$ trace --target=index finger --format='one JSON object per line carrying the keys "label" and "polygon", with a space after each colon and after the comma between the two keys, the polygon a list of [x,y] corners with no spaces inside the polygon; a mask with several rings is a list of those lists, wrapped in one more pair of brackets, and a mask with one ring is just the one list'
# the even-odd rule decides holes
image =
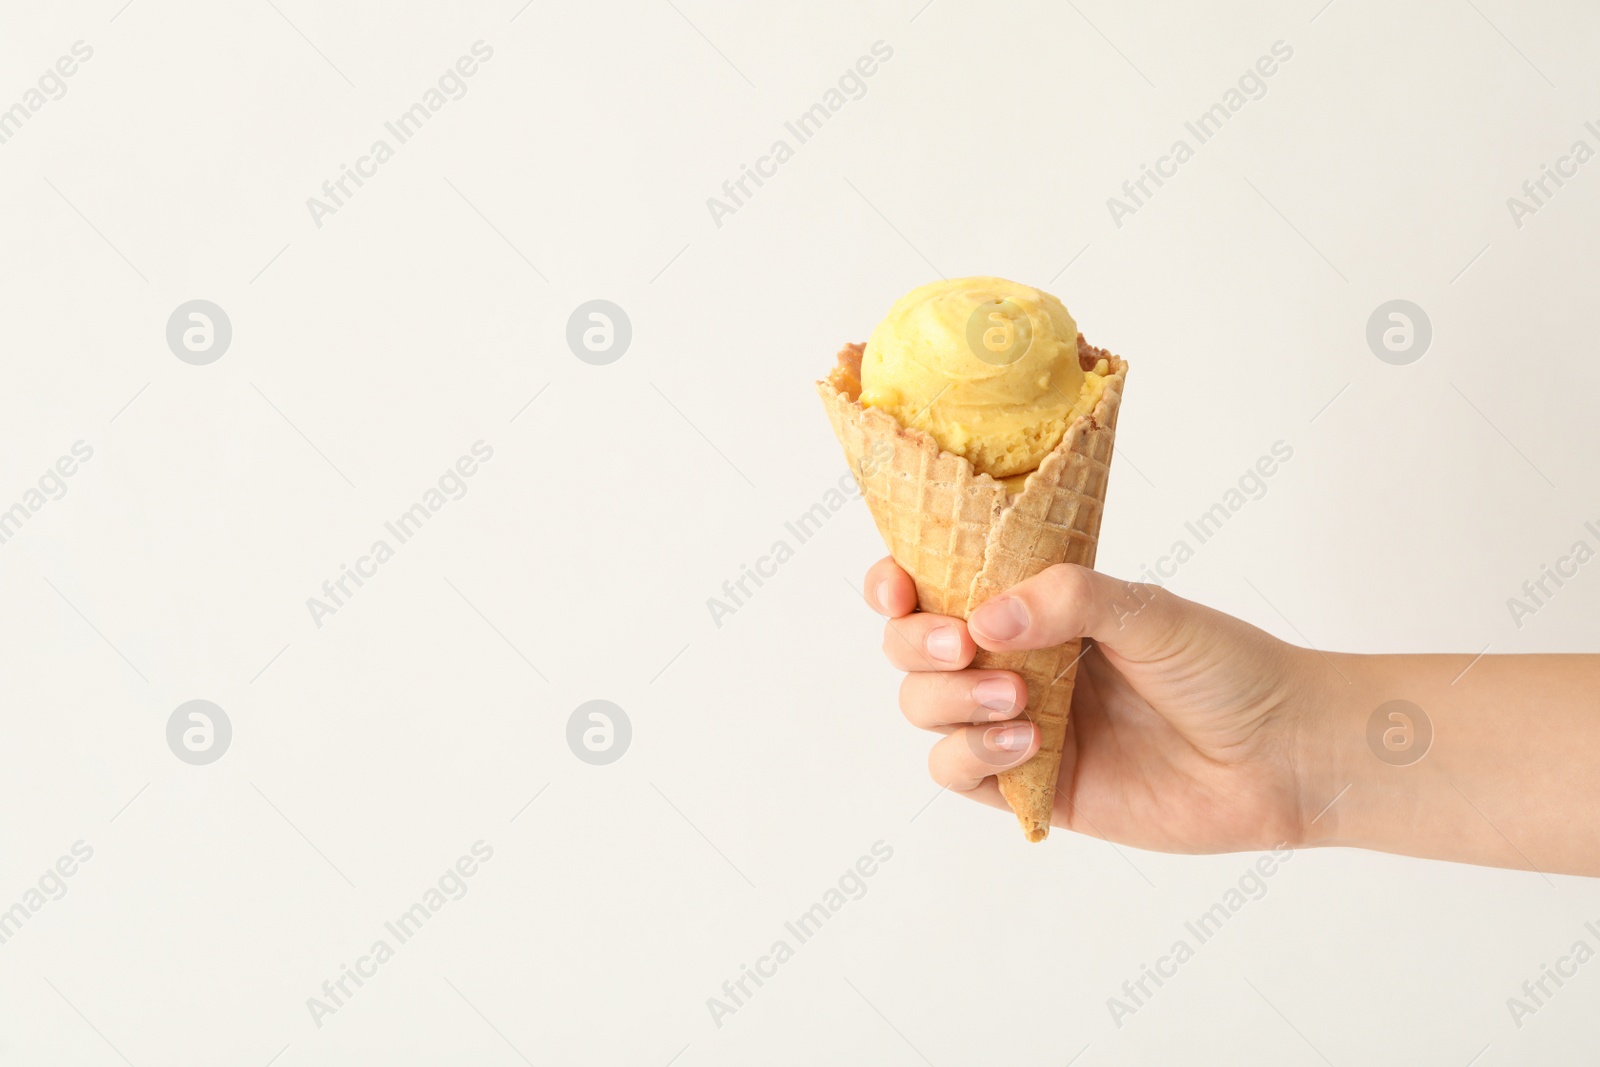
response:
{"label": "index finger", "polygon": [[900,618],[913,612],[917,605],[915,585],[909,574],[890,557],[886,557],[871,566],[866,575],[863,588],[865,598],[875,611],[890,618]]}

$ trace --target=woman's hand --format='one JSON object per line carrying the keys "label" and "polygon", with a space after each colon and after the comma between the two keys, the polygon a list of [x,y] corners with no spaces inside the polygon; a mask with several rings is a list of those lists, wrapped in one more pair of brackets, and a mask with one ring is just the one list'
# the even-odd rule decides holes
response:
{"label": "woman's hand", "polygon": [[978,607],[969,621],[915,612],[915,590],[910,576],[887,557],[870,568],[864,585],[868,601],[888,617],[882,649],[895,667],[908,672],[899,693],[902,711],[914,725],[947,735],[930,751],[929,770],[937,783],[1004,809],[994,773],[1024,762],[1038,749],[1038,730],[1021,713],[1027,698],[1022,678],[1009,671],[967,669],[978,646],[995,651],[1045,648],[1088,637],[1079,665],[1052,824],[1146,849],[1196,853],[1262,849],[1303,842],[1307,826],[1331,797],[1306,798],[1300,773],[1301,717],[1326,672],[1313,662],[1314,653],[1290,646],[1247,624],[1152,586],[1125,583],[1079,566],[1056,565]]}

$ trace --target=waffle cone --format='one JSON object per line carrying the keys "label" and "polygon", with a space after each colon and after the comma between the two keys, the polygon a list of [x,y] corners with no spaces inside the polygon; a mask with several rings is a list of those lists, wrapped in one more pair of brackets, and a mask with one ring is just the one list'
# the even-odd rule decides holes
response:
{"label": "waffle cone", "polygon": [[[1094,564],[1126,366],[1122,359],[1090,345],[1079,335],[1079,359],[1086,371],[1104,358],[1112,371],[1095,409],[1071,423],[1063,439],[1014,494],[960,456],[943,451],[928,434],[903,426],[887,412],[858,403],[860,345],[848,345],[840,354],[840,366],[827,381],[817,383],[830,420],[876,524],[894,560],[913,577],[921,610],[964,618],[991,597],[1056,563]],[[998,773],[1000,788],[1031,842],[1047,837],[1082,642],[1076,640],[1056,647],[1024,652],[978,651],[972,666],[1016,671],[1027,683],[1026,717],[1039,725],[1042,742],[1036,755],[1021,766]]]}

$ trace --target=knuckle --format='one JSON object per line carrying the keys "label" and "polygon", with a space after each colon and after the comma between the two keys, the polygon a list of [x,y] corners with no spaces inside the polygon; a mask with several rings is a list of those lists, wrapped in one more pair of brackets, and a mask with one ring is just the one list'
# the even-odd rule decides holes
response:
{"label": "knuckle", "polygon": [[950,733],[930,750],[928,761],[929,773],[936,785],[954,792],[970,792],[985,778],[996,773],[998,768],[985,766],[975,754],[972,727],[964,727]]}
{"label": "knuckle", "polygon": [[936,785],[946,789],[957,789],[960,780],[948,757],[945,744],[941,743],[931,748],[928,757],[928,769],[930,777]]}
{"label": "knuckle", "polygon": [[1048,577],[1049,588],[1055,598],[1075,607],[1086,604],[1093,595],[1093,584],[1092,573],[1087,568],[1072,564],[1054,564],[1044,572]]}
{"label": "knuckle", "polygon": [[917,677],[913,674],[907,674],[900,683],[898,695],[898,705],[904,717],[914,725],[920,725],[921,719],[916,710],[921,702]]}
{"label": "knuckle", "polygon": [[891,663],[898,663],[904,659],[904,652],[908,645],[915,646],[916,640],[914,636],[906,631],[911,628],[906,620],[887,620],[884,625],[882,633],[882,650]]}
{"label": "knuckle", "polygon": [[906,619],[894,620],[887,620],[883,628],[882,649],[890,663],[900,669],[912,669],[913,658],[921,646],[921,636],[916,622]]}

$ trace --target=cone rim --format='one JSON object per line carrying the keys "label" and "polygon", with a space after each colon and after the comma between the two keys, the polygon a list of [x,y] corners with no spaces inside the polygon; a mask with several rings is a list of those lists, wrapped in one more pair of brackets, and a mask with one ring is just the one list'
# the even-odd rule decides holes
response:
{"label": "cone rim", "polygon": [[[1120,394],[1126,377],[1127,365],[1125,360],[1111,352],[1094,346],[1080,333],[1078,337],[1080,364],[1088,353],[1107,361],[1110,373],[1106,376],[1106,385],[1091,411],[1076,414],[1066,425],[1061,439],[1036,467],[1023,473],[1024,481],[1022,487],[1013,491],[1003,484],[1002,480],[980,471],[963,455],[943,449],[935,438],[926,431],[905,425],[888,412],[860,404],[859,391],[852,397],[826,377],[815,383],[824,400],[835,394],[859,412],[859,417],[865,419],[873,412],[879,413],[899,432],[920,443],[927,442],[940,456],[949,456],[966,468],[976,483],[996,486],[1005,493],[1008,506],[1024,495],[1028,484],[1051,456],[1063,450],[1070,451],[1079,424],[1087,420],[1093,429],[1109,422],[1120,404]],[[1118,395],[1113,401],[1110,394],[1114,391]]]}

